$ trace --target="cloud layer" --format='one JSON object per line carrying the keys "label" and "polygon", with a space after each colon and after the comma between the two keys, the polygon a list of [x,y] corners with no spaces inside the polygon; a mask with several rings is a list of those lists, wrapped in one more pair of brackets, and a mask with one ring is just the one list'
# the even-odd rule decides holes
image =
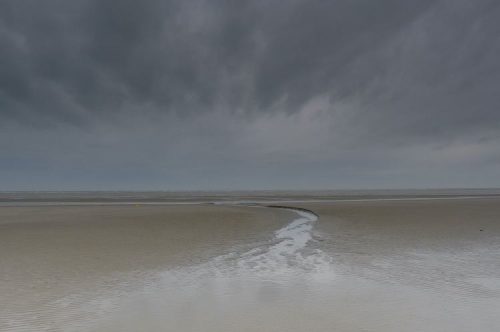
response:
{"label": "cloud layer", "polygon": [[500,3],[493,0],[440,0],[230,1],[91,0],[9,1],[0,2],[0,189],[312,189],[418,187],[500,186]]}

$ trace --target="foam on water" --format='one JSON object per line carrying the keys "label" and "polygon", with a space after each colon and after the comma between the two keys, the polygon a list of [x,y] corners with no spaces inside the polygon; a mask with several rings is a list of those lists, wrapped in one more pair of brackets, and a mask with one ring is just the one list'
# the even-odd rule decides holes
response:
{"label": "foam on water", "polygon": [[316,215],[310,212],[291,208],[289,210],[298,214],[299,218],[295,219],[284,227],[274,232],[274,237],[268,244],[262,245],[243,252],[234,252],[216,257],[206,263],[163,272],[162,275],[165,280],[180,279],[179,275],[190,274],[189,280],[212,276],[226,278],[243,277],[273,279],[277,282],[287,280],[288,278],[301,276],[307,278],[316,277],[321,274],[327,273],[332,276],[332,266],[330,257],[318,249],[309,248],[308,244],[313,240],[313,225],[318,219]]}
{"label": "foam on water", "polygon": [[270,275],[277,275],[291,273],[295,274],[313,270],[315,268],[319,268],[323,269],[326,266],[330,266],[329,261],[325,260],[326,256],[319,250],[304,252],[308,244],[312,239],[313,224],[317,221],[317,216],[310,212],[299,210],[292,210],[301,216],[274,233],[274,244],[265,249],[254,249],[242,254],[238,259],[238,269],[234,272],[249,274],[262,273]]}

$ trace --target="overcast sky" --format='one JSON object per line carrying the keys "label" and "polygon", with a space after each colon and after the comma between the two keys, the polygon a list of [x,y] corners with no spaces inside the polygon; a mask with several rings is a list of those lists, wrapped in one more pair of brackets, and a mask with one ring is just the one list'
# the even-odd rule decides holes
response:
{"label": "overcast sky", "polygon": [[256,1],[182,0],[4,0],[0,2],[0,190],[137,190],[298,189],[475,187],[500,187],[500,1],[496,0],[268,0]]}

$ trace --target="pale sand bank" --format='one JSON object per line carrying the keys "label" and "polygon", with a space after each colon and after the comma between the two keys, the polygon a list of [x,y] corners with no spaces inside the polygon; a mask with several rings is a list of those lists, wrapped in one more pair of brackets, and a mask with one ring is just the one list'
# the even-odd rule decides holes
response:
{"label": "pale sand bank", "polygon": [[297,203],[292,205],[313,210],[320,220],[306,219],[284,210],[210,205],[170,206],[0,207],[0,255],[2,270],[0,293],[5,300],[0,303],[5,329],[30,331],[47,329],[72,331],[236,331],[500,331],[500,217],[500,198],[495,198],[398,201],[369,201]]}

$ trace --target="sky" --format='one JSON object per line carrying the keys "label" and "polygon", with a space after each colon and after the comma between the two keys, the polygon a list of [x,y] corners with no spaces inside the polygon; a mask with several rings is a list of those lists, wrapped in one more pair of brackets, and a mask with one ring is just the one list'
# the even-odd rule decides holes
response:
{"label": "sky", "polygon": [[486,187],[500,187],[500,2],[496,0],[252,0],[140,0],[4,0],[0,2],[0,190],[267,190]]}

